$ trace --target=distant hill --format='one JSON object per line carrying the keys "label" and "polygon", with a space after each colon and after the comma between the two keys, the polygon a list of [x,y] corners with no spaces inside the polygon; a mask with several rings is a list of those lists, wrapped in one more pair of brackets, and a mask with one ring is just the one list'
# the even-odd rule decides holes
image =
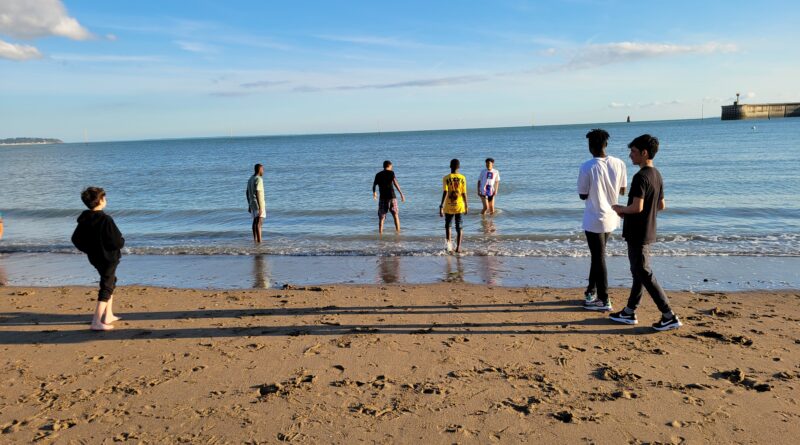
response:
{"label": "distant hill", "polygon": [[60,139],[46,138],[34,138],[20,137],[18,138],[14,138],[0,139],[0,145],[16,145],[39,144],[60,144],[64,142]]}

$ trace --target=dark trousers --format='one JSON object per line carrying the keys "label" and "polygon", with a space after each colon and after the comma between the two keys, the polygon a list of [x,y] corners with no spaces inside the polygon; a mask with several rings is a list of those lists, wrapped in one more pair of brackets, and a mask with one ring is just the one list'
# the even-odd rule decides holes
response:
{"label": "dark trousers", "polygon": [[462,214],[449,214],[445,213],[445,229],[449,229],[454,219],[455,221],[455,228],[457,232],[461,232],[462,228]]}
{"label": "dark trousers", "polygon": [[103,302],[107,302],[112,296],[116,286],[117,278],[115,274],[119,262],[112,263],[92,262],[92,264],[96,269],[100,276],[98,297],[98,301]]}
{"label": "dark trousers", "polygon": [[664,291],[657,281],[650,266],[649,251],[649,245],[635,244],[628,243],[628,254],[633,281],[627,307],[633,310],[636,310],[641,300],[643,293],[643,289],[646,289],[657,306],[662,313],[666,313],[671,311],[668,299]]}
{"label": "dark trousers", "polygon": [[586,231],[585,233],[591,255],[591,262],[588,286],[586,290],[587,293],[597,293],[597,298],[606,304],[608,301],[608,285],[606,261],[606,245],[611,233],[597,233]]}

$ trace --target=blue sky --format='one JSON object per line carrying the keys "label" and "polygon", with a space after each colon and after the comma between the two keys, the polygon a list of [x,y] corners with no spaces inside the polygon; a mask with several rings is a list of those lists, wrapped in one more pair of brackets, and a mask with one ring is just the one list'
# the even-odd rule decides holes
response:
{"label": "blue sky", "polygon": [[559,124],[622,121],[629,115],[635,120],[652,120],[719,116],[719,108],[739,92],[750,102],[800,101],[800,27],[800,3],[787,1],[674,1],[670,2],[577,0],[549,1],[273,1],[170,1],[1,0],[0,9],[0,138],[22,136],[58,137],[67,141],[96,140],[376,131]]}

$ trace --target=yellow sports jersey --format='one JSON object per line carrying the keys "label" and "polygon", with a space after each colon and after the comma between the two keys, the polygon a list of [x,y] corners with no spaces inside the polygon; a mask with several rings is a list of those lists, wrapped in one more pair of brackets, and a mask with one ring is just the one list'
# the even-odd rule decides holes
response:
{"label": "yellow sports jersey", "polygon": [[452,173],[443,177],[443,190],[448,193],[445,199],[443,211],[447,214],[458,214],[465,213],[466,209],[464,198],[467,189],[466,186],[466,178],[462,174]]}

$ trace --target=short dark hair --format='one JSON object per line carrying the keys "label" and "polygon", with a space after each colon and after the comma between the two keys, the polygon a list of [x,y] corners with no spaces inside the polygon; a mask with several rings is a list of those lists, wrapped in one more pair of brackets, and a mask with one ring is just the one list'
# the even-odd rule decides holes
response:
{"label": "short dark hair", "polygon": [[261,167],[262,169],[263,165],[259,163],[254,165],[254,174],[258,174]]}
{"label": "short dark hair", "polygon": [[450,162],[450,167],[451,171],[454,171],[460,168],[460,161],[457,159],[452,159]]}
{"label": "short dark hair", "polygon": [[81,200],[89,209],[93,209],[99,205],[102,198],[106,196],[106,193],[103,188],[97,187],[88,187],[82,191],[81,196]]}
{"label": "short dark hair", "polygon": [[495,163],[495,160],[492,158],[490,157],[485,159],[485,162],[488,162]]}
{"label": "short dark hair", "polygon": [[586,134],[587,140],[588,138],[590,151],[594,154],[598,154],[602,152],[607,146],[607,142],[610,136],[609,133],[602,129],[594,129]]}
{"label": "short dark hair", "polygon": [[383,163],[383,168],[385,169],[392,165],[392,162],[388,160],[385,160]]}
{"label": "short dark hair", "polygon": [[659,147],[659,140],[655,137],[648,134],[644,134],[636,138],[628,144],[628,148],[635,148],[641,151],[647,150],[648,154],[648,158],[652,160],[656,155],[658,151]]}

